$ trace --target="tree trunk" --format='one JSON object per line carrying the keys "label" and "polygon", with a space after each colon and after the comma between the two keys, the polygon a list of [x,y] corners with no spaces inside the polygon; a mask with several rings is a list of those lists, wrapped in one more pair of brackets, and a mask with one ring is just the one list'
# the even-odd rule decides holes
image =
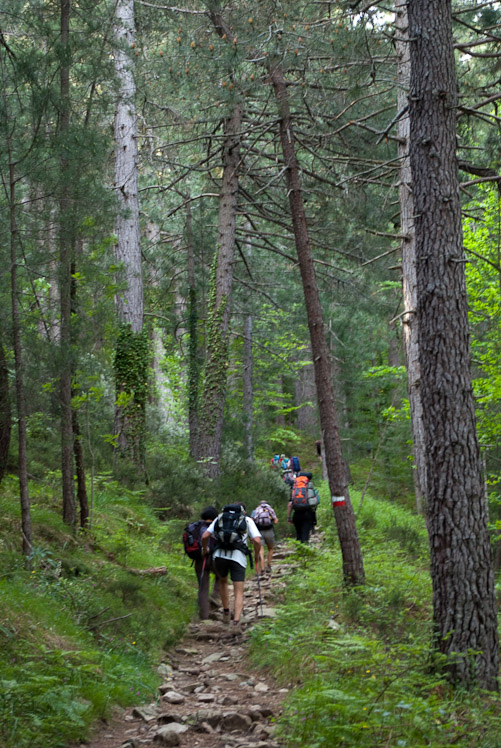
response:
{"label": "tree trunk", "polygon": [[135,30],[134,13],[134,0],[118,0],[115,7],[114,30],[115,42],[114,63],[118,86],[118,98],[116,107],[114,127],[115,143],[115,184],[118,206],[115,253],[117,264],[122,268],[118,280],[121,287],[116,296],[117,313],[122,329],[116,344],[116,355],[115,359],[117,400],[115,411],[116,456],[127,458],[144,471],[144,433],[148,361],[138,359],[147,353],[143,329],[144,310],[139,218],[137,119],[135,103],[136,87],[134,77],[133,51]]}
{"label": "tree trunk", "polygon": [[[244,445],[246,458],[250,464],[254,462],[254,451],[253,432],[254,426],[253,409],[254,403],[253,380],[253,298],[252,293],[249,293],[244,303],[243,348],[243,373],[242,377],[243,397],[244,437]],[[251,267],[252,251],[252,245],[248,235],[245,246],[246,254],[246,260],[249,269]],[[250,231],[250,222],[246,222],[246,232]]]}
{"label": "tree trunk", "polygon": [[[78,415],[78,411],[72,406],[72,419],[73,445],[77,486],[77,498],[80,511],[80,526],[83,530],[88,526],[89,520],[89,505],[86,486],[85,466],[84,453]],[[77,315],[77,292],[76,269],[74,262],[71,269],[71,309],[72,315]],[[73,378],[74,372],[72,368],[72,396],[77,394],[73,386]],[[79,254],[81,254],[81,242],[79,242]]]}
{"label": "tree trunk", "polygon": [[[298,408],[296,412],[296,424],[298,429],[307,433],[313,436],[318,433],[318,422],[316,410],[314,405],[309,403],[315,403],[316,399],[315,379],[314,366],[309,364],[298,367],[297,377],[295,384],[295,403]],[[311,358],[311,350],[308,346],[308,350],[298,354],[307,358]]]}
{"label": "tree trunk", "polygon": [[[426,491],[426,471],[422,407],[420,391],[420,374],[418,350],[418,333],[416,271],[412,185],[409,157],[409,137],[410,121],[408,112],[399,118],[397,129],[398,151],[400,162],[400,174],[399,193],[401,222],[402,246],[402,278],[404,313],[402,317],[402,333],[406,358],[408,395],[410,407],[414,463],[413,477],[417,512],[422,514],[424,510]],[[410,56],[408,32],[407,3],[402,0],[396,0],[395,6],[396,48],[398,68],[398,83],[397,108],[400,113],[408,104],[408,98],[410,71]]]}
{"label": "tree trunk", "polygon": [[324,329],[322,311],[308,233],[300,180],[299,166],[295,151],[294,137],[284,74],[279,62],[269,66],[270,77],[274,88],[280,120],[280,137],[284,161],[293,227],[304,292],[315,372],[316,387],[329,483],[343,560],[343,572],[345,583],[352,585],[362,584],[364,580],[363,561],[348,486],[347,473],[343,457],[334,398],[331,369]]}
{"label": "tree trunk", "polygon": [[198,313],[193,236],[190,196],[188,194],[186,222],[187,255],[188,277],[188,313],[189,341],[188,364],[188,412],[189,434],[190,454],[194,459],[198,459],[198,397],[200,373],[199,368],[198,333]]}
{"label": "tree trunk", "polygon": [[80,526],[83,530],[88,526],[89,520],[89,505],[86,487],[85,474],[85,466],[81,432],[80,431],[77,412],[73,409],[73,436],[75,465],[77,481],[77,497],[80,510]]}
{"label": "tree trunk", "polygon": [[8,368],[3,343],[0,342],[0,482],[2,481],[7,467],[10,444],[12,420],[9,386]]}
{"label": "tree trunk", "polygon": [[457,99],[450,1],[446,0],[412,0],[408,7],[411,44],[410,115],[410,157],[414,201],[419,344],[427,484],[427,516],[431,556],[434,620],[437,648],[448,657],[448,671],[452,680],[467,685],[474,683],[491,690],[497,689],[498,661],[498,641],[494,581],[487,524],[488,514],[485,500],[471,380],[466,290],[456,151],[456,117]]}
{"label": "tree trunk", "polygon": [[199,454],[208,477],[213,478],[219,476],[221,455],[223,420],[226,389],[226,375],[228,360],[228,337],[233,279],[233,262],[235,246],[236,218],[238,195],[238,172],[240,153],[242,109],[237,103],[231,116],[225,123],[225,139],[223,151],[223,173],[219,207],[218,242],[212,274],[206,333],[207,347],[207,356],[204,372],[203,391],[199,415]]}
{"label": "tree trunk", "polygon": [[[10,136],[8,136],[6,142],[9,164],[9,211],[10,233],[10,267],[12,331],[14,359],[18,436],[18,475],[20,494],[22,549],[24,555],[29,556],[32,551],[32,526],[28,482],[26,404],[24,385],[24,373],[21,336],[21,330],[18,299],[17,266],[17,253],[18,231],[16,219],[16,207],[17,203],[16,188],[17,181],[15,173],[14,158]],[[2,63],[4,110],[8,115],[8,105],[5,95],[5,71]]]}
{"label": "tree trunk", "polygon": [[[74,491],[73,434],[72,393],[72,363],[71,300],[73,239],[71,226],[72,222],[69,191],[68,160],[65,156],[60,159],[61,175],[61,192],[59,202],[59,278],[60,300],[60,368],[61,448],[62,489],[62,509],[63,519],[66,524],[74,526],[76,522],[76,512]],[[61,61],[60,80],[61,105],[59,113],[59,135],[62,140],[66,137],[70,122],[69,79],[68,49],[70,25],[70,0],[61,0],[61,46],[64,59]]]}

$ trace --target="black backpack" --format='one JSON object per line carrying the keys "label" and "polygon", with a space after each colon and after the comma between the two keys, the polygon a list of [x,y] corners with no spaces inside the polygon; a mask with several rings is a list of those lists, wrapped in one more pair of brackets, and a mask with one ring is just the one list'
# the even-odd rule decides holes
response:
{"label": "black backpack", "polygon": [[234,550],[238,550],[249,556],[252,562],[252,557],[244,538],[247,533],[247,528],[246,515],[240,504],[231,504],[225,506],[215,522],[214,531],[216,542],[216,548],[230,551]]}
{"label": "black backpack", "polygon": [[187,525],[184,530],[182,538],[185,552],[190,559],[199,560],[202,558],[202,544],[201,537],[209,525],[203,520],[198,520]]}

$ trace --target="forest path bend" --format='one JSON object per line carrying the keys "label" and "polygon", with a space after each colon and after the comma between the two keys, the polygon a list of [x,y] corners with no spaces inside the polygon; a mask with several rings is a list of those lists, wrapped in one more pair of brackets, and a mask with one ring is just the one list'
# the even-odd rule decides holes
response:
{"label": "forest path bend", "polygon": [[[127,709],[99,730],[91,740],[73,748],[157,748],[161,745],[188,748],[281,748],[274,736],[273,718],[278,717],[288,689],[278,687],[271,677],[255,673],[247,662],[248,640],[251,627],[262,617],[257,579],[254,575],[246,580],[244,595],[244,610],[239,630],[231,624],[222,624],[220,611],[213,612],[216,619],[189,624],[185,638],[167,656],[158,669],[164,679],[156,702]],[[279,601],[286,586],[286,578],[295,568],[294,564],[284,562],[293,551],[285,542],[276,545],[272,575],[259,577],[263,617],[274,616],[273,602]],[[313,535],[312,543],[320,542],[320,535]]]}

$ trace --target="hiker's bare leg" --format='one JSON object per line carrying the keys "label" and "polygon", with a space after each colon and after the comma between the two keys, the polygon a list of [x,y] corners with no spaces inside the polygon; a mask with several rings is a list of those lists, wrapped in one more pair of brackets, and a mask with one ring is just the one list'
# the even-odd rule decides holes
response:
{"label": "hiker's bare leg", "polygon": [[234,620],[239,621],[241,617],[243,607],[243,603],[244,581],[233,581],[234,601]]}
{"label": "hiker's bare leg", "polygon": [[271,566],[274,550],[274,546],[270,546],[268,549],[268,554],[267,563],[268,567],[272,567]]}
{"label": "hiker's bare leg", "polygon": [[225,610],[229,609],[229,594],[228,577],[219,578],[219,587],[221,599],[223,606]]}
{"label": "hiker's bare leg", "polygon": [[259,567],[257,570],[258,574],[259,573],[263,572],[265,567],[265,556],[264,545],[262,542],[259,554]]}

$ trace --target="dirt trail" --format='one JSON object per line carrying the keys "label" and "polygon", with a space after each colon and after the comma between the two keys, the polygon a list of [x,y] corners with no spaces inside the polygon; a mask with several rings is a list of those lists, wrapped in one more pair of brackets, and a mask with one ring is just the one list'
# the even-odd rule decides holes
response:
{"label": "dirt trail", "polygon": [[[239,631],[235,631],[232,624],[223,624],[218,610],[213,614],[217,619],[190,624],[182,642],[170,652],[158,670],[164,676],[157,702],[127,709],[101,728],[90,741],[74,748],[150,748],[166,745],[188,748],[281,748],[274,736],[273,718],[279,715],[288,689],[281,689],[269,678],[252,669],[246,660],[249,632],[255,622],[262,617],[256,576],[246,579],[244,598],[244,612]],[[284,562],[289,552],[285,543],[276,546],[272,576],[261,576],[260,582],[263,614],[266,618],[274,615],[273,602],[279,599],[286,585],[286,576],[293,571],[293,565]]]}

